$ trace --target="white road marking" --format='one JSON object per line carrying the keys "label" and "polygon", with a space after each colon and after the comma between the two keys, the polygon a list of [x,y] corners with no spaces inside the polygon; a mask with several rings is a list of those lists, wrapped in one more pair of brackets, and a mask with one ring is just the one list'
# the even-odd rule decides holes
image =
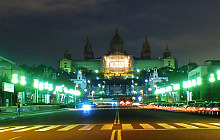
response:
{"label": "white road marking", "polygon": [[34,131],[40,131],[38,132],[43,131],[47,131],[58,127],[62,125],[54,125],[50,126],[40,129]]}
{"label": "white road marking", "polygon": [[183,126],[184,128],[191,129],[197,129],[200,128],[192,125],[190,125],[183,123],[173,123],[180,126]]}
{"label": "white road marking", "polygon": [[75,124],[73,125],[69,125],[63,128],[56,130],[59,131],[67,131],[76,127],[80,125]]}
{"label": "white road marking", "polygon": [[168,124],[164,123],[157,123],[158,125],[163,127],[167,129],[177,129],[177,128]]}
{"label": "white road marking", "polygon": [[139,124],[146,130],[155,130],[155,128],[149,124]]}
{"label": "white road marking", "polygon": [[92,124],[93,125],[89,124],[77,130],[90,130],[94,127],[96,126]]}
{"label": "white road marking", "polygon": [[113,124],[104,124],[101,129],[102,130],[112,130],[113,126]]}
{"label": "white road marking", "polygon": [[220,123],[211,123],[209,124],[220,126]]}
{"label": "white road marking", "polygon": [[206,127],[212,129],[220,129],[220,127],[215,126],[201,123],[191,123],[199,126],[201,126]]}
{"label": "white road marking", "polygon": [[0,130],[0,132],[11,131],[11,130],[15,130],[27,127],[28,126],[17,126],[19,127],[10,128],[2,130]]}
{"label": "white road marking", "polygon": [[12,140],[20,138],[22,136],[18,136],[10,139],[7,140]]}
{"label": "white road marking", "polygon": [[39,127],[43,127],[43,125],[39,125],[41,126],[36,126],[27,128],[14,131],[11,132],[22,132],[31,130],[41,128]]}
{"label": "white road marking", "polygon": [[134,129],[131,124],[122,124],[122,130],[133,130]]}

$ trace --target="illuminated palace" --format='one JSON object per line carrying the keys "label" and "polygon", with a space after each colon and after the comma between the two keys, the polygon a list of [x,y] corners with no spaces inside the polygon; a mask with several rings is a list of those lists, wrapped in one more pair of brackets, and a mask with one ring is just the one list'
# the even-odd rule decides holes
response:
{"label": "illuminated palace", "polygon": [[64,58],[60,60],[60,69],[67,72],[71,72],[74,68],[76,69],[84,67],[90,70],[102,72],[104,73],[104,77],[124,77],[124,76],[128,77],[132,76],[132,73],[137,70],[150,70],[156,68],[154,67],[159,68],[166,67],[175,68],[176,62],[174,58],[172,57],[167,45],[163,53],[163,58],[152,59],[151,56],[151,52],[147,37],[146,36],[144,40],[140,58],[135,57],[126,53],[124,50],[124,43],[118,32],[116,28],[115,34],[112,39],[110,44],[110,48],[109,52],[105,55],[99,58],[94,58],[94,56],[91,44],[87,36],[86,43],[84,53],[84,60],[71,60],[71,54],[67,49],[64,54]]}

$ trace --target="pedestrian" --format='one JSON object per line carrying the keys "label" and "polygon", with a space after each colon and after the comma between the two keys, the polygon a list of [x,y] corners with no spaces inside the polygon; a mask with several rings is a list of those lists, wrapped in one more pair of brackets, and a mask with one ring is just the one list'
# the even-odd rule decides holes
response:
{"label": "pedestrian", "polygon": [[20,102],[18,102],[17,105],[17,113],[19,117],[20,115]]}

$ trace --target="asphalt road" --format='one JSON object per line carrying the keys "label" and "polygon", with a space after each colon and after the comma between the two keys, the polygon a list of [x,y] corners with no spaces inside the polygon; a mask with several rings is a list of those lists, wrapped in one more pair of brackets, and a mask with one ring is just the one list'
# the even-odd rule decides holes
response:
{"label": "asphalt road", "polygon": [[214,140],[220,140],[220,118],[193,114],[189,113],[182,113],[148,109],[128,108],[113,109],[109,108],[105,109],[99,107],[98,109],[87,111],[70,109],[70,110],[61,111],[53,113],[30,116],[7,120],[0,121],[0,139],[3,140],[62,140],[68,139],[73,140],[164,140]]}

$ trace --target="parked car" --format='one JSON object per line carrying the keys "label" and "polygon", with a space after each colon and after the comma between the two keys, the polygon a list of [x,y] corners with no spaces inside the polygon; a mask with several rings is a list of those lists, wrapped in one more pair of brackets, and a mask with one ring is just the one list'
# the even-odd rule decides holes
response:
{"label": "parked car", "polygon": [[212,103],[210,103],[207,107],[205,113],[205,114],[212,115],[213,115],[213,110],[212,110],[216,103],[214,102]]}
{"label": "parked car", "polygon": [[177,111],[185,111],[186,107],[186,104],[184,103],[179,103],[177,107],[176,108]]}
{"label": "parked car", "polygon": [[212,114],[215,115],[219,115],[220,109],[220,103],[219,102],[215,104],[212,108]]}
{"label": "parked car", "polygon": [[193,112],[196,113],[201,114],[205,114],[206,109],[208,105],[208,103],[206,102],[199,102],[195,103],[195,105],[193,107]]}

